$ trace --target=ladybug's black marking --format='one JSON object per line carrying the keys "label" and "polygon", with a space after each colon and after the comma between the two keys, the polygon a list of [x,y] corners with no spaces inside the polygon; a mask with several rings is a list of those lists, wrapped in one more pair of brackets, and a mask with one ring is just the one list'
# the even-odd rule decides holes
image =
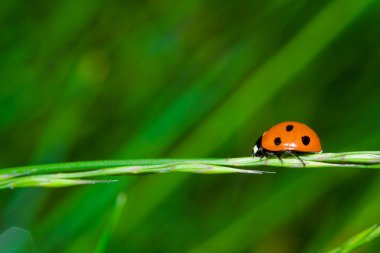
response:
{"label": "ladybug's black marking", "polygon": [[306,147],[310,142],[310,137],[308,136],[303,136],[302,138],[302,142]]}
{"label": "ladybug's black marking", "polygon": [[281,138],[280,137],[276,137],[274,140],[274,144],[277,146],[281,144]]}
{"label": "ladybug's black marking", "polygon": [[286,131],[289,132],[293,130],[294,126],[292,125],[287,125],[286,127]]}

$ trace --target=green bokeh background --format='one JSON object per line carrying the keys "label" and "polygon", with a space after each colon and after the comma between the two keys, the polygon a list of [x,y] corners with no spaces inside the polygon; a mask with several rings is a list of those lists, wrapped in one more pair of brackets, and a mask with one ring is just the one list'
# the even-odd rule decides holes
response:
{"label": "green bokeh background", "polygon": [[[301,121],[311,126],[319,134],[325,152],[380,150],[380,2],[376,0],[311,0],[198,1],[100,1],[28,1],[2,0],[0,6],[0,167],[6,167],[31,164],[87,160],[181,157],[232,157],[249,156],[253,145],[260,134],[272,125],[285,120]],[[329,169],[311,170],[276,169],[276,175],[202,175],[174,174],[122,177],[118,183],[55,189],[28,189],[4,190],[0,192],[0,234],[13,226],[30,231],[38,252],[93,252],[110,218],[115,199],[119,192],[125,192],[128,200],[105,252],[190,252],[194,253],[249,252],[322,252],[334,248],[353,235],[380,221],[380,175],[377,171]],[[378,252],[380,243],[376,241],[361,248],[360,252]]]}

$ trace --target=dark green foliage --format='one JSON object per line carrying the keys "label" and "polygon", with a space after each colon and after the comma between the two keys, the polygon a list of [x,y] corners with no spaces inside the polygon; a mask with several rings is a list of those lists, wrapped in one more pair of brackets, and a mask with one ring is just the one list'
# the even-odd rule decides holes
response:
{"label": "dark green foliage", "polygon": [[[380,6],[377,0],[265,1],[82,1],[67,0],[44,2],[5,0],[0,3],[0,152],[0,168],[33,164],[88,160],[249,156],[254,143],[264,130],[276,123],[287,120],[301,121],[312,127],[320,136],[325,152],[380,150],[380,46]],[[105,247],[96,243],[106,243],[107,252],[323,252],[335,248],[354,235],[380,221],[380,173],[374,170],[282,170],[278,168],[276,176],[163,174],[123,178],[118,184],[105,184],[56,189],[21,189],[0,191],[0,234],[13,226],[29,230],[38,252],[89,252]],[[109,241],[102,238],[112,222],[116,196],[124,191],[128,199]],[[362,252],[374,252],[379,243],[362,247]]]}

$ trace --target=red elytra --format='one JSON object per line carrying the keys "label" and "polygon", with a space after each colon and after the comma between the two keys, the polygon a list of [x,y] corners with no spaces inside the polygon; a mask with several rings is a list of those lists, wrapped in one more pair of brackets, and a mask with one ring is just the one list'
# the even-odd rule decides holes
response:
{"label": "red elytra", "polygon": [[[296,156],[300,153],[317,153],[322,151],[320,140],[318,136],[313,129],[303,123],[291,121],[288,121],[277,124],[264,133],[258,140],[255,145],[253,149],[253,156],[264,157],[271,155],[276,155],[281,161],[281,154],[285,153]],[[300,159],[303,164],[305,163]]]}

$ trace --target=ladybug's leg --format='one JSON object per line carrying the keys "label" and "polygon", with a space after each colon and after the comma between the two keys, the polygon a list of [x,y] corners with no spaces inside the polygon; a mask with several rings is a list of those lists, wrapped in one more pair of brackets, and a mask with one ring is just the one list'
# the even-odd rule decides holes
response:
{"label": "ladybug's leg", "polygon": [[302,163],[304,167],[306,166],[305,162],[296,154],[290,151],[285,151],[285,153],[291,155],[295,157]]}
{"label": "ladybug's leg", "polygon": [[281,155],[282,154],[276,153],[273,154],[279,159],[282,164],[284,163],[282,158]]}
{"label": "ladybug's leg", "polygon": [[281,153],[275,152],[271,152],[267,151],[266,154],[269,155],[274,156],[278,158],[283,165],[283,160],[281,156]]}

